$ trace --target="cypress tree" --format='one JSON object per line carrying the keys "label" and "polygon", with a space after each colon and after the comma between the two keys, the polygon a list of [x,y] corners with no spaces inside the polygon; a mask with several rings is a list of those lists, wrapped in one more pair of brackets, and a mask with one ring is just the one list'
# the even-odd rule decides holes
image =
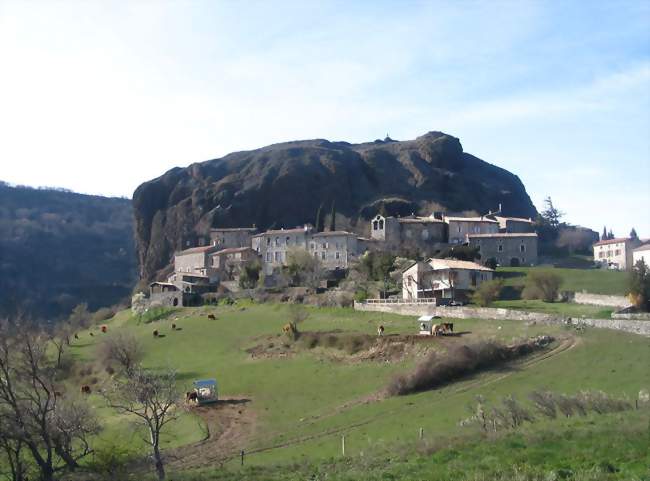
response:
{"label": "cypress tree", "polygon": [[335,201],[333,201],[332,204],[330,216],[330,224],[329,228],[331,232],[336,230],[336,214]]}
{"label": "cypress tree", "polygon": [[603,229],[603,231],[601,235],[601,240],[607,240],[608,238],[608,236],[606,226],[604,226]]}
{"label": "cypress tree", "polygon": [[610,239],[614,239],[614,235],[612,230],[611,227],[608,234],[608,238]]}
{"label": "cypress tree", "polygon": [[637,239],[638,237],[637,233],[634,227],[633,227],[629,235],[631,239]]}
{"label": "cypress tree", "polygon": [[315,228],[317,232],[322,232],[324,229],[324,216],[322,210],[323,212],[323,205],[322,202],[319,206],[316,217]]}

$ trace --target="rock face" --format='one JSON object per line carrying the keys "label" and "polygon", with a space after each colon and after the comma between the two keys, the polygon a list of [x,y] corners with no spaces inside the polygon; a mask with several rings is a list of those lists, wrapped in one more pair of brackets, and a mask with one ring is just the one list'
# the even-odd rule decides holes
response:
{"label": "rock face", "polygon": [[133,196],[137,250],[142,281],[149,281],[168,265],[175,250],[194,244],[213,227],[256,226],[260,229],[290,227],[314,222],[320,206],[324,215],[330,212],[333,204],[345,227],[363,233],[367,228],[366,220],[381,210],[393,215],[430,214],[432,210],[465,211],[470,209],[483,214],[502,203],[504,214],[525,217],[536,216],[536,210],[518,176],[464,152],[458,139],[440,132],[430,132],[411,141],[379,140],[371,143],[353,144],[318,139],[277,144],[250,151],[231,153],[222,158],[173,169],[161,176],[138,187]]}

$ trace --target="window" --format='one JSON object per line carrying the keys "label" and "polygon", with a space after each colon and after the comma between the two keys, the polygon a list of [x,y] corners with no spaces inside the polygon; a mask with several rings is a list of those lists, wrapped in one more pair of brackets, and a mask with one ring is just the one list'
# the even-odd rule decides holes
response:
{"label": "window", "polygon": [[269,237],[266,238],[267,244],[268,247],[271,243],[271,238]]}
{"label": "window", "polygon": [[318,258],[318,252],[314,252],[314,257],[317,258]]}
{"label": "window", "polygon": [[325,242],[323,243],[322,244],[322,249],[326,249],[328,248],[328,244],[329,243]]}
{"label": "window", "polygon": [[290,245],[291,239],[288,235],[285,240],[285,244],[288,246]]}
{"label": "window", "polygon": [[268,252],[266,254],[266,261],[269,262],[271,261],[271,254],[272,253]]}
{"label": "window", "polygon": [[461,226],[459,223],[458,226],[457,230],[460,234],[461,230]]}
{"label": "window", "polygon": [[310,243],[310,248],[311,250],[315,250],[315,245],[312,241],[312,243]]}
{"label": "window", "polygon": [[378,221],[374,220],[376,221],[373,221],[372,226],[373,224],[373,230],[378,230]]}
{"label": "window", "polygon": [[323,250],[323,252],[321,252],[321,259],[324,260],[326,259],[326,254]]}
{"label": "window", "polygon": [[281,260],[280,256],[280,252],[275,252],[274,254],[274,258],[275,262],[279,262]]}
{"label": "window", "polygon": [[619,256],[621,252],[618,248],[615,252],[615,255],[618,256]]}
{"label": "window", "polygon": [[275,245],[278,246],[280,245],[280,241],[279,237],[276,237],[275,240]]}
{"label": "window", "polygon": [[525,246],[526,245],[522,244],[520,246],[520,252],[525,252],[526,250]]}
{"label": "window", "polygon": [[407,284],[410,288],[412,284],[412,278],[410,275],[407,279]]}
{"label": "window", "polygon": [[503,252],[503,245],[500,244],[498,247],[498,252]]}
{"label": "window", "polygon": [[421,236],[423,240],[427,240],[429,237],[429,231],[426,229],[424,229],[421,234]]}
{"label": "window", "polygon": [[337,260],[340,259],[340,254],[341,253],[337,252],[335,253],[335,257]]}
{"label": "window", "polygon": [[379,220],[379,228],[380,230],[384,229],[384,222],[383,220]]}
{"label": "window", "polygon": [[407,238],[411,238],[412,234],[411,230],[409,229],[408,228],[405,232],[405,234]]}
{"label": "window", "polygon": [[525,257],[522,257],[521,260],[522,264],[526,263],[525,262]]}

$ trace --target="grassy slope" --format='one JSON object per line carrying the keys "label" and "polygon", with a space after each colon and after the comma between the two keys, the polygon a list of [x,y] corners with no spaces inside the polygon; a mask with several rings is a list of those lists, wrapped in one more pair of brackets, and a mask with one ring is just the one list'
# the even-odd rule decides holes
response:
{"label": "grassy slope", "polygon": [[560,302],[548,303],[541,300],[528,300],[518,299],[516,300],[500,300],[492,303],[490,307],[540,312],[550,314],[557,314],[558,316],[599,318],[606,319],[610,318],[614,308],[564,302]]}
{"label": "grassy slope", "polygon": [[[310,353],[287,359],[251,360],[243,349],[256,344],[255,337],[278,334],[287,319],[286,305],[248,305],[244,311],[238,306],[216,308],[217,321],[207,320],[208,309],[186,309],[179,311],[177,323],[183,331],[169,332],[170,319],[139,326],[124,312],[109,323],[109,331],[119,328],[128,329],[140,336],[146,348],[145,364],[151,367],[170,365],[179,369],[181,390],[186,390],[194,378],[217,377],[222,395],[252,399],[251,407],[257,415],[256,439],[247,449],[272,446],[292,438],[342,428],[346,434],[349,454],[356,457],[363,451],[380,449],[413,439],[421,426],[428,434],[446,436],[458,433],[457,421],[466,416],[465,407],[477,393],[493,399],[511,393],[523,399],[529,391],[543,387],[571,394],[581,389],[601,389],[613,394],[636,395],[641,387],[650,387],[650,344],[647,338],[604,330],[588,330],[575,348],[521,371],[515,370],[502,373],[487,373],[435,391],[354,406],[344,410],[336,409],[346,402],[364,397],[382,388],[394,373],[409,368],[413,363],[335,363]],[[304,330],[341,330],[374,333],[378,323],[385,325],[388,333],[414,333],[414,318],[374,313],[363,313],[345,309],[313,309],[310,317],[303,325]],[[338,455],[340,440],[338,432],[285,448],[270,450],[249,456],[248,463],[266,465],[305,459],[324,459]],[[471,337],[492,336],[505,339],[544,332],[563,334],[560,327],[526,326],[519,322],[455,320],[457,330],[472,331]],[[197,441],[202,435],[192,415],[184,415],[169,434],[169,446]],[[72,350],[79,359],[92,360],[99,335],[91,338],[83,334]],[[123,423],[104,410],[104,414],[111,425],[103,437],[107,439],[128,434]],[[151,334],[154,328],[167,336],[156,340]],[[137,437],[131,433],[127,437],[134,447],[138,445]],[[476,388],[477,378],[492,382]],[[92,396],[93,401],[100,405],[100,400]]]}
{"label": "grassy slope", "polygon": [[593,269],[581,269],[559,268],[540,266],[541,267],[498,268],[499,275],[505,278],[505,286],[523,287],[527,273],[532,270],[541,271],[550,271],[560,275],[563,279],[562,290],[569,290],[578,292],[584,290],[591,293],[613,295],[625,295],[627,292],[627,272]]}

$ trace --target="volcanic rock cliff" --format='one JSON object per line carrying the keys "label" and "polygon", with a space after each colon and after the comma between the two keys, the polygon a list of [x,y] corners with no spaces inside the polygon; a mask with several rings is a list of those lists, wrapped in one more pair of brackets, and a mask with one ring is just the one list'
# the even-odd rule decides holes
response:
{"label": "volcanic rock cliff", "polygon": [[362,232],[367,224],[361,221],[374,215],[381,209],[389,214],[402,215],[417,213],[428,215],[433,208],[461,211],[472,210],[483,213],[502,204],[504,214],[525,217],[536,216],[536,210],[519,178],[511,173],[464,152],[459,139],[440,132],[430,132],[411,141],[379,140],[371,143],[355,144],[318,139],[277,144],[250,151],[231,153],[222,158],[193,164],[186,168],[174,168],[158,178],[140,185],[133,196],[137,250],[142,281],[149,281],[168,265],[175,251],[192,244],[206,235],[211,227],[256,226],[260,229],[290,227],[314,222],[319,206],[327,214],[334,202],[337,214],[347,223],[346,227]]}

